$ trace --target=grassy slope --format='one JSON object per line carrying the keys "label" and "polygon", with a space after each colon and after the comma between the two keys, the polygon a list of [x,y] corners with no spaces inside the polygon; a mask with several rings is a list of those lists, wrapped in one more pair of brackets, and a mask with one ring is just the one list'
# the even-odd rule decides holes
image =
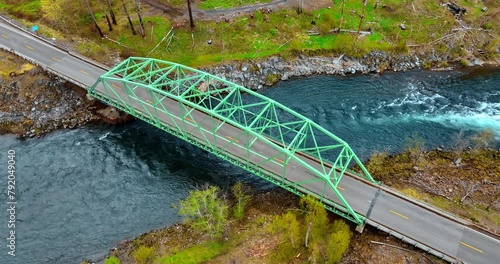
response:
{"label": "grassy slope", "polygon": [[241,6],[250,4],[271,2],[273,0],[204,0],[198,4],[199,8],[204,9],[226,8],[236,7],[241,5]]}
{"label": "grassy slope", "polygon": [[[271,0],[202,0],[198,1],[192,1],[192,6],[197,6],[201,9],[227,8],[242,6],[251,4],[260,3],[265,3],[273,1]],[[173,6],[180,7],[184,7],[186,4],[186,0],[159,0],[162,2]]]}
{"label": "grassy slope", "polygon": [[[408,3],[395,0],[380,1],[376,9],[372,3],[367,6],[362,30],[372,30],[373,34],[357,40],[355,35],[347,33],[333,34],[328,32],[338,26],[340,19],[340,4],[336,4],[330,9],[325,8],[300,14],[293,10],[280,10],[268,14],[257,11],[251,16],[238,17],[228,22],[198,21],[192,34],[187,24],[171,21],[165,17],[157,15],[144,16],[147,34],[145,39],[131,34],[121,8],[115,8],[120,23],[113,32],[105,32],[108,37],[121,43],[128,48],[122,47],[108,40],[99,39],[95,33],[89,31],[92,27],[89,20],[82,19],[78,36],[72,36],[79,43],[77,47],[80,52],[104,62],[109,59],[109,52],[119,50],[123,56],[131,55],[146,56],[175,24],[173,39],[168,38],[149,56],[172,61],[192,66],[200,66],[230,60],[252,59],[265,57],[278,54],[288,59],[299,51],[308,54],[345,54],[355,56],[359,56],[373,50],[404,53],[408,50],[407,44],[413,45],[410,49],[428,50],[432,49],[458,57],[467,55],[467,51],[458,44],[456,49],[448,50],[448,43],[437,41],[459,26],[451,13],[445,8],[438,5],[437,1],[419,0]],[[484,27],[489,28],[491,36],[498,36],[499,26],[491,16],[496,9],[492,7],[486,12],[480,12],[481,5],[475,6],[467,1],[456,1],[469,9],[465,20],[476,28]],[[343,29],[357,30],[363,1],[348,1],[345,8]],[[8,10],[15,14],[24,16],[32,21],[40,18],[39,5],[36,0],[9,6]],[[456,34],[458,39],[454,43],[467,42],[470,37],[477,43],[481,42],[472,31],[461,37]],[[319,36],[307,34],[309,30],[320,32]],[[106,29],[105,20],[100,18],[101,28]],[[489,43],[491,51],[500,43]],[[406,30],[399,29],[399,24],[405,24]],[[486,48],[487,56],[495,56]],[[64,36],[53,32],[49,35]],[[212,45],[207,44],[207,40],[212,40]],[[4,4],[11,0],[0,0]],[[102,17],[102,13],[97,13],[97,17]],[[49,32],[42,27],[41,32]],[[134,20],[137,16],[131,11]],[[28,27],[34,22],[27,22]],[[36,20],[40,24],[45,22]],[[433,45],[426,45],[434,41]],[[129,10],[134,10],[132,5]]]}
{"label": "grassy slope", "polygon": [[[469,151],[449,152],[435,150],[421,153],[418,158],[407,151],[397,155],[391,156],[383,153],[379,153],[372,156],[366,165],[372,176],[412,197],[421,200],[492,230],[500,231],[500,212],[494,205],[500,198],[498,190],[500,183],[500,151],[489,149],[473,149]],[[476,184],[477,188],[465,199],[461,201],[469,189]],[[459,165],[453,164],[458,158],[462,159]]]}
{"label": "grassy slope", "polygon": [[[500,231],[500,212],[494,206],[486,210],[488,203],[498,198],[499,193],[493,188],[500,185],[500,152],[489,149],[474,149],[467,151],[437,151],[421,152],[418,156],[405,152],[392,156],[378,154],[373,156],[366,165],[375,177],[411,196],[427,202],[484,226],[492,230]],[[134,263],[133,256],[141,246],[155,249],[150,252],[151,259],[156,259],[157,263],[231,263],[236,260],[240,263],[308,263],[309,252],[303,247],[295,249],[286,246],[288,239],[279,234],[271,232],[274,216],[289,212],[300,212],[297,196],[280,189],[267,194],[255,195],[246,212],[243,223],[232,219],[223,239],[213,240],[201,234],[196,233],[186,225],[179,225],[145,234],[131,242],[127,242],[111,254],[119,257],[123,263]],[[415,263],[427,263],[426,259],[431,258],[436,263],[442,263],[441,261],[408,245],[383,233],[368,228],[361,234],[355,232],[350,248],[340,263],[396,263],[403,259],[412,258]],[[461,203],[460,199],[465,194],[458,182],[479,182],[484,183],[471,196]],[[370,243],[370,241],[378,241],[398,246],[404,250],[393,249]],[[461,164],[457,166],[452,163],[458,157],[462,158]],[[331,213],[330,218],[339,218]],[[306,225],[301,218],[301,227]]]}

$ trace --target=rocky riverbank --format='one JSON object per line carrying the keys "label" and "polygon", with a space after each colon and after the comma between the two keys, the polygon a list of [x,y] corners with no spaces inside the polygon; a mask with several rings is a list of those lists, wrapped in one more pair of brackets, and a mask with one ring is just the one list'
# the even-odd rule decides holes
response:
{"label": "rocky riverbank", "polygon": [[38,68],[17,57],[1,51],[0,56],[1,65],[0,84],[0,134],[9,133],[16,134],[22,137],[35,137],[62,128],[72,128],[99,119],[92,111],[95,102],[87,99],[84,91],[79,88],[70,86],[63,80],[55,76],[49,75]]}
{"label": "rocky riverbank", "polygon": [[[408,55],[394,55],[375,51],[365,55],[361,58],[352,58],[344,55],[336,56],[315,56],[309,57],[304,55],[300,55],[296,58],[288,60],[275,56],[263,60],[255,61],[250,60],[244,61],[230,62],[220,65],[210,67],[200,68],[202,70],[249,88],[255,90],[262,89],[265,85],[269,86],[279,81],[285,81],[292,77],[296,77],[325,74],[328,75],[343,75],[354,74],[381,73],[385,71],[403,71],[418,68],[435,66],[435,70],[450,70],[453,68],[447,66],[449,58],[438,56],[434,54]],[[477,58],[462,59],[461,63],[470,66],[479,66],[485,63]]]}
{"label": "rocky riverbank", "polygon": [[[1,52],[0,57],[5,65],[0,65],[2,70],[0,81],[1,88],[0,93],[0,133],[10,133],[17,134],[22,137],[30,137],[39,136],[60,128],[70,128],[103,118],[102,113],[93,111],[98,107],[102,109],[102,105],[96,105],[85,96],[85,91],[71,85],[56,76],[49,75],[38,68],[17,57],[5,52]],[[301,55],[293,59],[287,60],[277,56],[257,61],[250,60],[230,62],[200,69],[202,70],[255,90],[295,77],[325,74],[334,75],[381,73],[387,70],[398,71],[404,71],[422,67],[423,61],[438,65],[442,62],[437,56],[426,56],[424,60],[415,55],[391,55],[380,52],[372,52],[360,58],[351,58],[343,55],[337,56],[315,56],[309,57]],[[471,59],[467,61],[472,65],[483,65],[479,59]],[[107,120],[111,123],[116,122]]]}

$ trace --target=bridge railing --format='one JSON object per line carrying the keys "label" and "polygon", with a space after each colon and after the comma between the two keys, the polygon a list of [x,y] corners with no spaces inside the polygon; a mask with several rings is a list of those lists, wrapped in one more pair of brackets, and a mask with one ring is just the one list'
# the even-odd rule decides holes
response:
{"label": "bridge railing", "polygon": [[[177,64],[152,59],[130,58],[99,78],[88,93],[177,136],[206,149],[221,157],[257,174],[262,177],[279,181],[279,185],[296,193],[308,193],[317,197],[326,203],[329,209],[361,225],[363,224],[363,216],[357,214],[337,189],[337,185],[352,162],[358,163],[366,180],[374,181],[349,146],[345,142],[305,117],[266,97],[245,88],[209,74]],[[308,172],[305,179],[290,179],[291,171],[298,169]],[[310,192],[312,185],[321,185],[321,193]],[[259,152],[263,145],[268,146],[271,152],[263,154]],[[238,156],[233,153],[246,153]],[[210,120],[203,117],[209,116]]]}

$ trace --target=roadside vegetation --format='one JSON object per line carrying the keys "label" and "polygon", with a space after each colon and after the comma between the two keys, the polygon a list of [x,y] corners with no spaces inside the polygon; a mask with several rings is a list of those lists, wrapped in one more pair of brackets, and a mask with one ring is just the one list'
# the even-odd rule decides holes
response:
{"label": "roadside vegetation", "polygon": [[446,151],[441,149],[426,151],[424,140],[416,134],[407,141],[407,147],[403,153],[391,155],[385,152],[374,153],[366,164],[367,168],[375,179],[381,180],[385,184],[389,185],[414,198],[424,201],[461,217],[481,226],[486,229],[500,234],[500,151],[495,149],[495,131],[487,130],[468,137],[461,133],[456,136],[451,149]]}
{"label": "roadside vegetation", "polygon": [[[299,54],[311,55],[334,54],[344,54],[358,57],[375,50],[391,53],[431,53],[445,60],[475,55],[490,60],[497,60],[500,44],[499,31],[500,9],[493,1],[454,1],[460,6],[467,9],[466,13],[458,19],[450,11],[448,7],[439,5],[439,1],[422,0],[410,1],[389,0],[370,1],[364,6],[362,1],[332,1],[330,6],[314,10],[305,9],[299,13],[295,7],[282,10],[259,10],[240,16],[214,17],[207,21],[198,21],[195,16],[195,29],[190,29],[187,17],[165,14],[143,4],[139,10],[134,0],[109,0],[118,24],[108,26],[106,16],[110,17],[110,10],[97,1],[89,0],[90,9],[105,37],[101,38],[96,30],[91,14],[81,1],[59,0],[50,1],[46,0],[0,0],[0,4],[11,14],[21,19],[26,26],[40,25],[39,33],[73,44],[79,52],[105,63],[110,63],[110,54],[117,53],[123,58],[133,55],[154,57],[192,66],[200,66],[232,60],[255,59],[276,55],[290,59]],[[250,1],[208,1],[193,1],[194,8],[213,7],[223,3],[229,6]],[[123,7],[124,2],[136,34],[133,34]],[[185,7],[181,0],[164,1],[164,3]],[[144,35],[140,34],[140,14],[144,27]]]}
{"label": "roadside vegetation", "polygon": [[140,263],[230,263],[232,259],[238,260],[247,259],[251,262],[268,263],[304,263],[335,263],[339,262],[349,246],[352,236],[351,227],[343,220],[338,219],[333,221],[321,203],[315,198],[308,196],[299,199],[294,197],[279,205],[269,199],[264,202],[273,204],[266,208],[262,201],[252,201],[249,196],[250,189],[238,182],[227,194],[216,187],[212,186],[190,191],[188,197],[177,204],[179,214],[184,215],[184,223],[167,229],[145,234],[128,245],[126,251],[116,251],[107,258],[105,263]]}
{"label": "roadside vegetation", "polygon": [[[106,264],[124,263],[231,263],[243,260],[247,263],[364,263],[372,261],[376,263],[392,263],[401,259],[413,259],[417,263],[443,263],[436,258],[418,250],[384,233],[368,228],[361,234],[352,231],[354,226],[335,215],[328,213],[315,198],[308,196],[300,198],[283,190],[275,190],[264,195],[254,193],[239,182],[229,190],[222,190],[213,186],[191,191],[187,197],[176,205],[180,215],[184,217],[184,222],[165,229],[149,232],[132,241],[127,241],[111,252]],[[366,164],[373,176],[403,193],[469,220],[473,223],[498,234],[500,230],[500,162],[500,152],[494,149],[495,134],[492,130],[465,137],[462,132],[457,136],[449,150],[425,150],[425,142],[418,134],[408,139],[405,151],[399,154],[375,153]]]}
{"label": "roadside vegetation", "polygon": [[273,1],[271,0],[203,0],[205,1],[200,1],[199,5],[198,3],[199,8],[204,9],[211,9],[228,8],[242,6],[251,4],[266,3]]}

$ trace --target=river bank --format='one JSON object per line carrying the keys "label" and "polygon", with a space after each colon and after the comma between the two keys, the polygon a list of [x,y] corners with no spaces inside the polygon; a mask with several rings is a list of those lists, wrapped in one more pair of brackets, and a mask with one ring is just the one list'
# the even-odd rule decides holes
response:
{"label": "river bank", "polygon": [[[109,251],[109,257],[118,259],[120,264],[147,263],[198,263],[194,259],[202,259],[204,263],[304,263],[310,261],[311,255],[305,248],[298,247],[291,254],[281,246],[288,239],[271,231],[274,219],[288,212],[302,212],[298,196],[277,187],[270,192],[252,191],[250,202],[245,212],[243,221],[230,220],[221,239],[214,239],[196,231],[188,223],[177,223],[169,227],[145,233],[132,240],[125,240]],[[382,180],[390,186],[415,198],[451,212],[470,221],[470,225],[478,225],[494,234],[499,232],[500,197],[498,191],[500,184],[499,166],[500,152],[494,149],[466,148],[467,149],[421,151],[417,161],[412,158],[412,149],[396,155],[376,154],[367,163],[367,167],[377,179]],[[353,233],[350,246],[339,263],[416,263],[446,263],[436,257],[429,254],[372,227],[366,227],[363,233],[354,232],[355,225],[350,222],[350,228]],[[333,214],[328,214],[331,220],[343,219]],[[223,197],[231,197],[229,191],[225,189]],[[230,198],[228,204],[235,204]],[[304,239],[304,233],[298,236]]]}
{"label": "river bank", "polygon": [[[285,253],[281,246],[287,242],[287,237],[270,231],[271,227],[277,216],[290,212],[301,212],[299,197],[281,188],[276,188],[269,192],[251,191],[251,199],[245,211],[244,219],[240,221],[231,219],[222,239],[212,239],[205,234],[196,232],[188,223],[177,223],[169,227],[150,231],[130,240],[123,241],[110,250],[108,257],[120,261],[111,263],[129,264],[140,263],[199,263],[195,260],[203,259],[203,263],[215,264],[220,263],[247,264],[254,263],[307,263],[311,257],[307,249],[301,246],[289,253]],[[428,263],[447,263],[442,260],[415,248],[383,232],[367,227],[363,233],[354,232],[355,224],[348,223],[352,232],[351,242],[349,247],[339,263],[398,263],[404,260],[407,264]],[[342,220],[339,216],[328,214],[329,221]],[[140,248],[149,250],[147,255],[136,254]],[[303,244],[304,234],[300,234],[301,241],[297,243]],[[92,261],[83,261],[82,264],[95,263]],[[287,258],[286,254],[294,256]],[[207,252],[206,248],[212,249]]]}
{"label": "river bank", "polygon": [[84,90],[74,87],[58,77],[44,72],[40,68],[30,64],[22,59],[6,52],[0,51],[0,100],[0,134],[9,133],[15,134],[21,137],[31,137],[40,136],[58,129],[71,128],[90,122],[100,120],[93,111],[96,107],[94,101],[88,99]]}
{"label": "river bank", "polygon": [[449,58],[445,56],[439,56],[435,54],[423,54],[418,55],[390,54],[383,52],[372,51],[361,58],[354,58],[343,55],[337,56],[306,56],[302,54],[292,59],[287,60],[277,56],[259,60],[249,60],[226,63],[209,67],[202,67],[201,70],[254,90],[273,85],[280,81],[285,81],[293,77],[305,77],[313,75],[342,75],[375,73],[382,74],[386,71],[393,71],[398,72],[421,68],[428,68],[432,70],[443,71],[450,71],[462,66],[480,66],[487,65],[491,67],[497,67],[500,65],[494,62],[485,63],[480,58],[472,57],[466,59]]}
{"label": "river bank", "polygon": [[[1,89],[0,98],[2,105],[0,116],[0,133],[12,133],[24,137],[40,136],[60,128],[71,128],[102,119],[96,113],[97,109],[103,108],[103,105],[88,98],[83,90],[68,83],[56,76],[51,75],[21,59],[7,52],[0,51],[0,57],[4,62],[8,62],[9,66],[0,67],[4,73],[0,78]],[[301,55],[294,59],[286,60],[280,57],[272,57],[255,61],[251,60],[231,62],[199,69],[257,91],[265,86],[271,86],[280,81],[284,81],[294,77],[305,77],[313,75],[343,75],[377,73],[382,75],[384,71],[405,71],[422,67],[422,60],[418,56],[400,55],[391,55],[381,52],[372,52],[360,58],[352,58],[342,55],[338,57],[316,56],[309,57]],[[470,65],[479,66],[484,64],[479,58],[470,59]],[[442,61],[436,59],[432,65],[443,65]],[[451,71],[452,67],[434,69]]]}

